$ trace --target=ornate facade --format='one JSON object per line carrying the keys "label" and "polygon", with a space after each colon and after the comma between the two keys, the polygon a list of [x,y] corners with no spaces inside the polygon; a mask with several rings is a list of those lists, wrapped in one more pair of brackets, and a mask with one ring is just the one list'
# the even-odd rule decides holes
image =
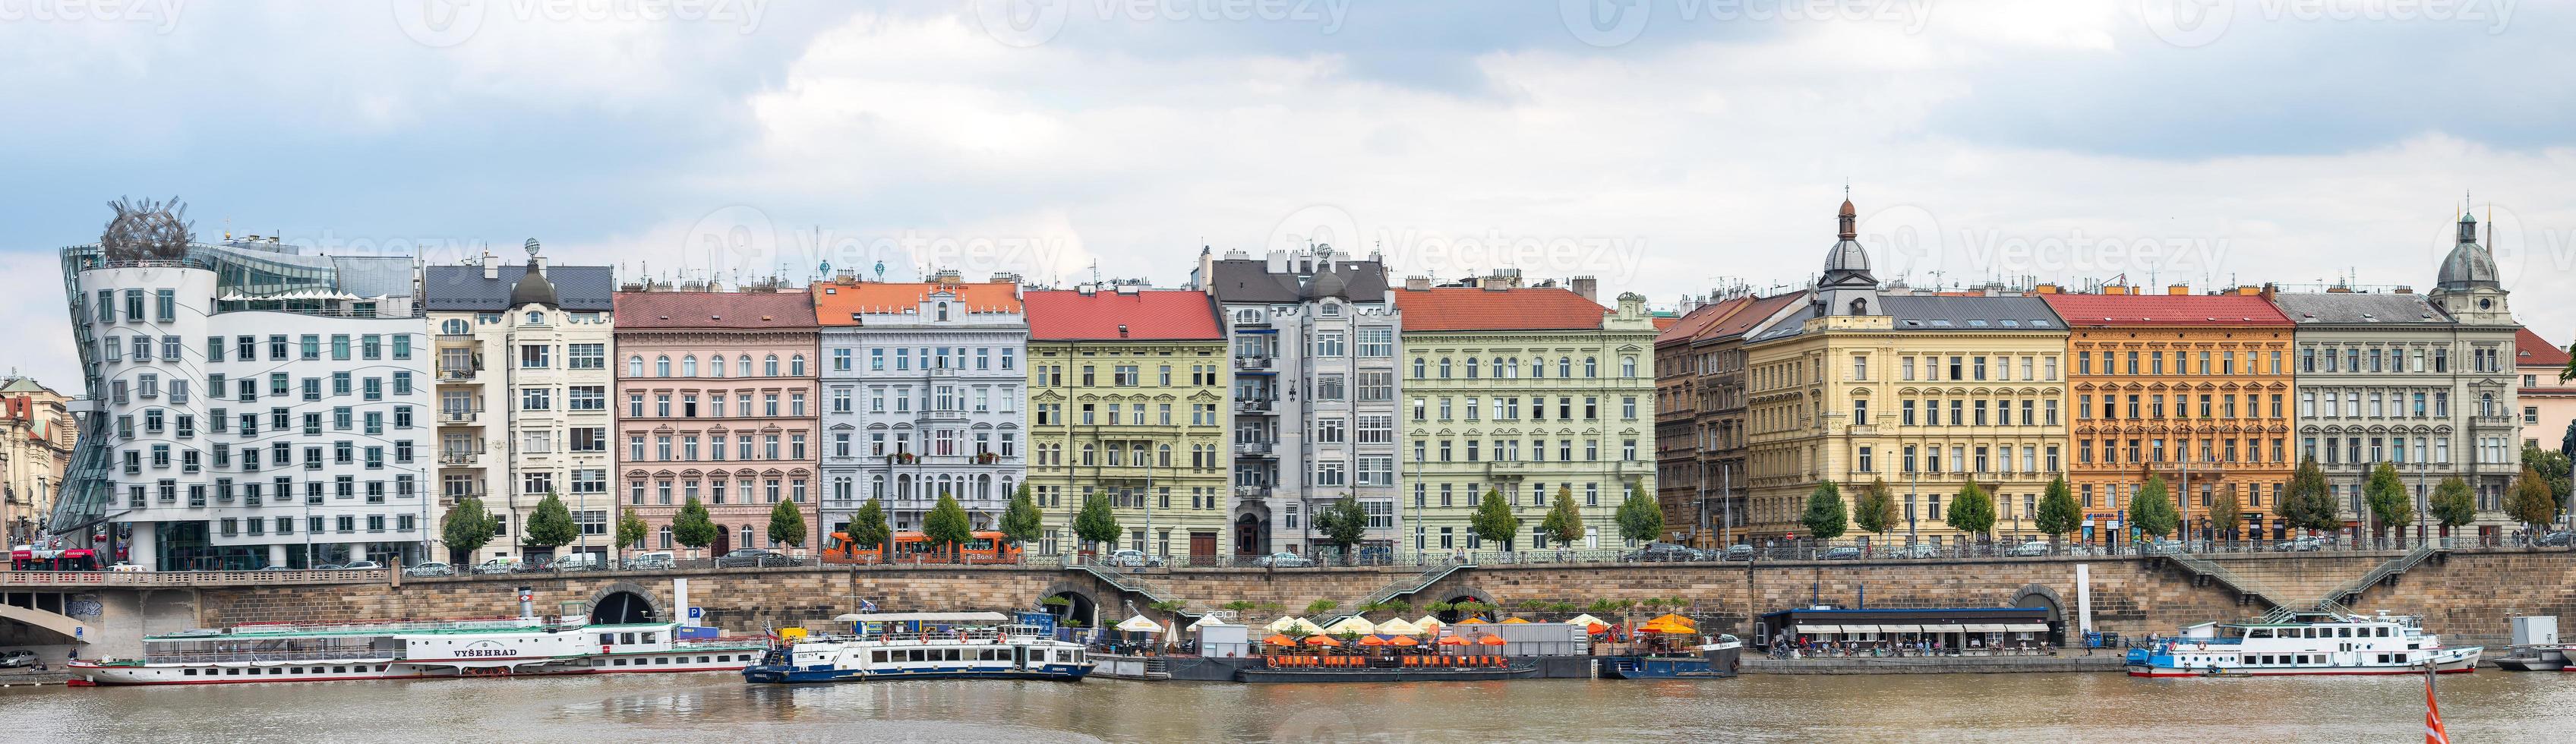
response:
{"label": "ornate facade", "polygon": [[[1215,562],[1231,541],[1228,503],[1227,412],[1229,382],[1226,339],[1209,296],[1196,290],[1157,290],[1125,285],[1022,293],[1029,320],[1029,480],[1044,518],[1041,551],[1135,549],[1168,561]],[[1122,537],[1115,546],[1082,546],[1071,528],[1078,511],[1092,498],[1110,499]]]}
{"label": "ornate facade", "polygon": [[821,507],[825,532],[842,531],[865,500],[879,499],[893,530],[917,531],[941,495],[953,497],[967,510],[975,529],[992,529],[1026,474],[1024,396],[1029,377],[1023,367],[1029,330],[1016,281],[966,282],[950,271],[925,282],[864,282],[846,277],[811,288],[821,338],[824,440],[821,463],[826,485]]}
{"label": "ornate facade", "polygon": [[[731,292],[632,285],[615,295],[616,343],[619,355],[615,396],[619,442],[617,491],[626,510],[640,515],[647,524],[646,550],[684,550],[670,530],[672,518],[688,499],[699,499],[721,529],[708,554],[753,547],[791,551],[816,548],[820,515],[813,510],[819,466],[820,407],[817,398],[817,332],[810,294],[765,284]],[[770,539],[767,524],[780,501],[798,503],[807,527],[797,545]]]}

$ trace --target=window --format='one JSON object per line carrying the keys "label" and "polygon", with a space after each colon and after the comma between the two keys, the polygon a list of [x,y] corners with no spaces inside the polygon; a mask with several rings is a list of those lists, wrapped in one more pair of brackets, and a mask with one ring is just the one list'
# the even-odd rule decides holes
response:
{"label": "window", "polygon": [[1390,327],[1370,327],[1358,329],[1358,343],[1357,356],[1365,358],[1388,358],[1393,356],[1394,344],[1394,329]]}

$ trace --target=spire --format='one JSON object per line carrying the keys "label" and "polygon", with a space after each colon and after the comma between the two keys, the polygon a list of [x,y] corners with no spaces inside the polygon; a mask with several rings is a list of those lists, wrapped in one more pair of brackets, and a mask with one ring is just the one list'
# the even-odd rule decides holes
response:
{"label": "spire", "polygon": [[1856,211],[1850,199],[1850,188],[1847,182],[1844,188],[1844,199],[1839,209],[1838,216],[1840,228],[1839,237],[1844,240],[1851,240],[1856,239]]}

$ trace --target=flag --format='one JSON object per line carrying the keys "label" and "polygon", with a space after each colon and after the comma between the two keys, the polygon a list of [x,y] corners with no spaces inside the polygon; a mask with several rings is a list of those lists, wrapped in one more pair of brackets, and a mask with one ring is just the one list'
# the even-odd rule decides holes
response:
{"label": "flag", "polygon": [[2441,720],[2434,694],[2433,682],[2428,673],[2426,690],[2427,704],[2427,712],[2425,722],[2425,744],[2449,744],[2446,731]]}
{"label": "flag", "polygon": [[860,611],[871,613],[876,612],[878,608],[872,601],[862,599],[860,607]]}

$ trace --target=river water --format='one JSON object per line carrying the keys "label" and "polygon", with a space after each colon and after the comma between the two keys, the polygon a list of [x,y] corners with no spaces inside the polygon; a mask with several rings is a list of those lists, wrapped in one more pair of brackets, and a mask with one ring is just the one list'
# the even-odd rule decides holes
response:
{"label": "river water", "polygon": [[[1654,682],[1570,680],[1394,685],[1255,685],[1097,680],[1082,682],[889,682],[800,687],[752,687],[724,674],[247,685],[179,688],[0,689],[0,740],[20,742],[419,741],[423,742],[1122,741],[1255,742],[1278,741],[1984,741],[2052,744],[2063,741],[2417,742],[2422,740],[2422,677],[2134,680],[2117,674],[1758,676],[1729,680]],[[2576,674],[2484,672],[2441,679],[2443,710],[2455,742],[2562,742],[2576,740]]]}

